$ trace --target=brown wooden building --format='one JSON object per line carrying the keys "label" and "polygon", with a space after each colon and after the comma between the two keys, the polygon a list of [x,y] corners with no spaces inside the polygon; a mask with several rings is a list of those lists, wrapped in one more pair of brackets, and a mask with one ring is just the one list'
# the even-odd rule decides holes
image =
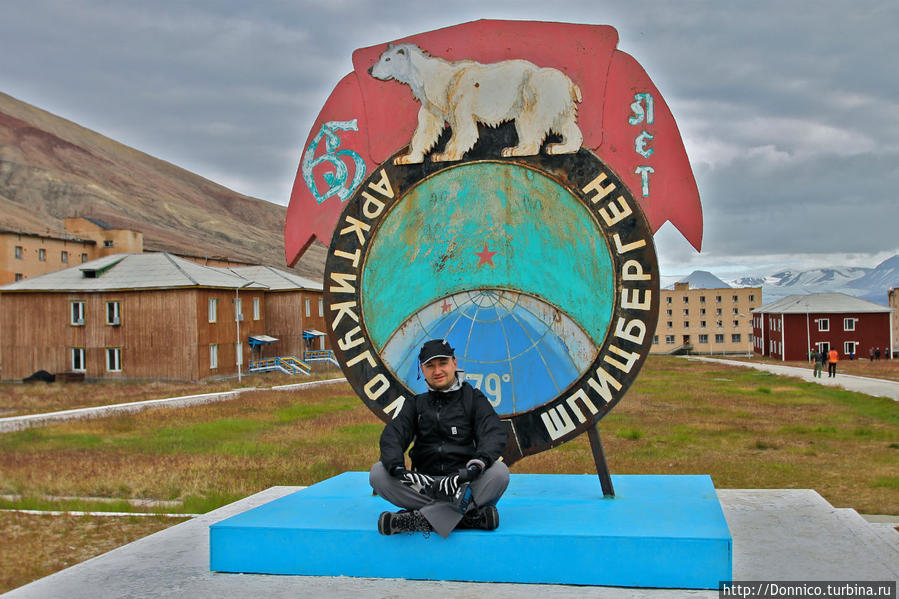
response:
{"label": "brown wooden building", "polygon": [[247,267],[233,267],[228,270],[249,281],[254,281],[266,287],[264,308],[266,324],[266,334],[279,340],[264,348],[265,355],[295,356],[303,360],[306,351],[311,350],[325,349],[329,347],[324,333],[325,329],[322,284],[289,272],[267,266],[249,266]]}
{"label": "brown wooden building", "polygon": [[[269,268],[265,278],[282,277],[281,288],[271,291],[248,270],[207,267],[164,253],[112,255],[57,272],[23,280],[0,288],[0,379],[18,381],[41,369],[53,373],[83,373],[87,379],[123,378],[134,379],[193,380],[237,374],[239,364],[243,373],[251,356],[247,338],[258,335],[278,337],[285,352],[297,347],[303,330],[322,325],[316,317],[305,320],[305,304],[321,298],[321,285]],[[255,275],[264,279],[261,269]]]}

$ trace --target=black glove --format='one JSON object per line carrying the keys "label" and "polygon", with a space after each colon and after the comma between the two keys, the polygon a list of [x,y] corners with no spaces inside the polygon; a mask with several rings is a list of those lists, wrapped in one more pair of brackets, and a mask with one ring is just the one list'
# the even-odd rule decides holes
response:
{"label": "black glove", "polygon": [[393,468],[393,475],[399,479],[402,484],[411,487],[419,487],[420,492],[431,486],[434,482],[434,478],[428,475],[408,470],[402,467]]}
{"label": "black glove", "polygon": [[458,470],[459,482],[471,482],[478,478],[482,472],[482,469],[480,465],[476,463],[471,463],[465,468]]}

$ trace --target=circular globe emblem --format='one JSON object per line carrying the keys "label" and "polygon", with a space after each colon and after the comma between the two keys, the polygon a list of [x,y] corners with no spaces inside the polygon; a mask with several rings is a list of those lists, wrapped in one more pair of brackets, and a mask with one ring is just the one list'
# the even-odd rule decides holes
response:
{"label": "circular globe emblem", "polygon": [[394,165],[392,158],[375,170],[346,203],[331,240],[325,271],[325,300],[330,341],[351,385],[374,413],[385,420],[396,416],[406,399],[426,390],[417,361],[418,348],[428,339],[444,338],[453,346],[467,381],[484,391],[506,425],[510,438],[505,457],[507,463],[560,444],[587,430],[620,400],[642,365],[650,345],[658,309],[658,269],[650,230],[639,206],[625,186],[596,156],[584,149],[575,154],[499,158],[487,142],[474,148],[463,161]]}

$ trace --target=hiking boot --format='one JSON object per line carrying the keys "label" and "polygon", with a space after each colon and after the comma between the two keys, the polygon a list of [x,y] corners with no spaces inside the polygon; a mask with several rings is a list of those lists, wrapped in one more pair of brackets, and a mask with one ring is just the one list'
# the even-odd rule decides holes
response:
{"label": "hiking boot", "polygon": [[464,514],[462,519],[456,528],[463,529],[495,530],[499,525],[499,517],[497,508],[494,506],[486,506],[471,510]]}
{"label": "hiking boot", "polygon": [[391,535],[401,533],[408,533],[421,532],[428,533],[433,530],[430,524],[424,516],[418,511],[401,510],[395,513],[387,511],[381,513],[378,522],[378,530],[381,535]]}

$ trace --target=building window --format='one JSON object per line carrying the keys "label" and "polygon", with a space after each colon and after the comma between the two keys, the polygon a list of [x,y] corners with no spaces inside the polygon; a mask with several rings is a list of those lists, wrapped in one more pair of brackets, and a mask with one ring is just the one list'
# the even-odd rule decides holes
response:
{"label": "building window", "polygon": [[119,372],[122,370],[121,363],[121,348],[106,348],[106,369],[110,372]]}
{"label": "building window", "polygon": [[85,372],[85,352],[84,348],[71,348],[71,363],[72,371],[77,372]]}
{"label": "building window", "polygon": [[684,328],[689,328],[690,326],[689,321],[684,321]]}
{"label": "building window", "polygon": [[724,343],[724,335],[722,334],[716,334],[715,337],[715,343]]}
{"label": "building window", "polygon": [[82,253],[81,256],[81,263],[85,263],[88,261],[88,257],[87,253]]}
{"label": "building window", "polygon": [[208,322],[213,323],[217,322],[217,298],[208,298]]}
{"label": "building window", "polygon": [[855,331],[855,326],[856,318],[844,318],[844,331]]}
{"label": "building window", "polygon": [[731,342],[734,343],[740,343],[741,341],[741,334],[732,334],[731,337]]}
{"label": "building window", "polygon": [[733,313],[734,315],[738,315],[739,313],[739,311],[737,307],[733,308]]}
{"label": "building window", "polygon": [[243,363],[243,348],[242,343],[237,343],[233,345],[235,345],[236,360],[236,364],[240,367]]}
{"label": "building window", "polygon": [[673,322],[671,321],[667,321],[667,328],[673,328]]}
{"label": "building window", "polygon": [[705,328],[706,326],[706,322],[707,321],[704,320],[700,321],[700,326],[701,328]]}
{"label": "building window", "polygon": [[121,325],[120,310],[120,301],[108,301],[106,304],[106,324],[116,326]]}
{"label": "building window", "polygon": [[62,263],[68,263],[68,252],[64,250],[62,250],[60,255],[60,259]]}
{"label": "building window", "polygon": [[739,327],[739,321],[737,320],[733,320],[733,326],[735,327]]}
{"label": "building window", "polygon": [[665,341],[666,339],[666,344],[674,344],[675,342],[675,336],[673,335],[666,335]]}
{"label": "building window", "polygon": [[667,309],[666,311],[666,315],[668,316],[672,316],[673,312],[671,309]]}
{"label": "building window", "polygon": [[700,296],[700,303],[703,304],[706,302],[706,299],[704,295],[702,296]]}
{"label": "building window", "polygon": [[702,344],[707,344],[708,342],[708,335],[706,334],[700,334],[699,337],[699,343]]}
{"label": "building window", "polygon": [[857,342],[853,341],[844,342],[844,354],[848,355],[856,353]]}
{"label": "building window", "polygon": [[705,308],[701,308],[700,311],[700,315],[704,315],[706,314],[706,310]]}
{"label": "building window", "polygon": [[754,302],[754,294],[750,294],[748,297],[748,299],[750,302]]}
{"label": "building window", "polygon": [[324,315],[323,298],[319,298],[318,301],[318,316],[320,317],[324,317]]}
{"label": "building window", "polygon": [[70,303],[70,324],[77,326],[83,326],[85,321],[84,319],[85,305],[84,301],[76,301]]}
{"label": "building window", "polygon": [[654,335],[653,338],[652,343],[654,344],[658,344],[659,340],[659,339],[658,335]]}
{"label": "building window", "polygon": [[717,321],[717,326],[718,328],[722,328],[723,326],[723,322],[720,320]]}
{"label": "building window", "polygon": [[687,296],[685,296],[681,299],[683,299],[683,303],[686,304],[689,302],[689,297]]}
{"label": "building window", "polygon": [[684,309],[683,312],[685,316],[689,315],[689,309]]}
{"label": "building window", "polygon": [[210,369],[217,369],[218,363],[218,344],[211,344],[209,347],[209,353]]}
{"label": "building window", "polygon": [[305,298],[304,304],[305,312],[305,316],[310,318],[311,314],[311,301],[309,298]]}
{"label": "building window", "polygon": [[819,332],[829,331],[829,318],[820,318],[822,319],[818,319],[818,328]]}
{"label": "building window", "polygon": [[235,321],[243,321],[242,308],[242,301],[239,297],[234,300],[235,308]]}
{"label": "building window", "polygon": [[46,261],[46,250],[42,248],[41,247],[38,251],[38,257],[39,261]]}
{"label": "building window", "polygon": [[737,295],[733,295],[732,298],[733,302],[738,302],[738,297]]}
{"label": "building window", "polygon": [[103,248],[110,248],[114,247],[114,243],[113,240],[104,240],[103,246],[105,247]]}
{"label": "building window", "polygon": [[722,296],[718,295],[717,297],[716,295],[716,302],[719,303],[721,302]]}
{"label": "building window", "polygon": [[259,320],[261,317],[260,302],[260,298],[254,296],[253,301],[253,320]]}
{"label": "building window", "polygon": [[15,273],[14,281],[20,281],[24,278],[22,273]]}
{"label": "building window", "polygon": [[672,302],[672,298],[671,296],[667,296],[666,298],[666,302],[667,304],[671,304]]}
{"label": "building window", "polygon": [[14,254],[16,259],[23,259],[23,247],[21,246],[15,246],[14,250],[15,254]]}
{"label": "building window", "polygon": [[716,315],[720,316],[721,314],[722,316],[722,310],[723,309],[720,308],[716,309]]}

